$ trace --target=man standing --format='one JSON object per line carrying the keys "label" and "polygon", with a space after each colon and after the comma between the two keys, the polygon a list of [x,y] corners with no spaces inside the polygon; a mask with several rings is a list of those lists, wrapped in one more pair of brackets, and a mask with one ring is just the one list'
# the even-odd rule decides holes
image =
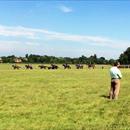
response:
{"label": "man standing", "polygon": [[119,92],[120,88],[120,80],[122,77],[122,75],[119,69],[117,68],[121,65],[120,64],[119,62],[115,62],[113,67],[110,68],[111,83],[111,86],[109,94],[109,98],[112,99],[118,99]]}

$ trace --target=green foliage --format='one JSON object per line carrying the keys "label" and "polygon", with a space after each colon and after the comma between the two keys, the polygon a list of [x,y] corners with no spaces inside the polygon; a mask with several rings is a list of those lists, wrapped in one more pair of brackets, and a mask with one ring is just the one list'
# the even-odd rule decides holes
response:
{"label": "green foliage", "polygon": [[[110,59],[108,60],[104,58],[106,57],[100,57],[98,58],[96,54],[92,55],[89,57],[87,57],[83,55],[82,56],[77,58],[65,57],[60,57],[50,56],[44,55],[44,56],[32,54],[26,54],[25,57],[17,57],[13,55],[11,56],[2,56],[1,58],[4,64],[5,63],[14,63],[14,59],[16,58],[20,58],[21,59],[23,63],[44,63],[49,64],[54,63],[59,64],[57,63],[61,64],[65,63],[72,64],[80,64],[78,63],[85,64],[112,64],[118,59]],[[120,54],[120,56],[118,60],[119,60],[121,64],[130,64],[130,47],[128,47],[124,53]]]}
{"label": "green foliage", "polygon": [[43,56],[31,54],[30,55],[26,54],[25,57],[17,57],[13,55],[14,56],[10,56],[4,57],[6,56],[1,57],[3,61],[3,63],[14,63],[14,59],[17,58],[21,59],[23,63],[46,63],[46,64],[50,63],[48,64],[53,63],[57,63],[61,64],[65,63],[72,64],[80,64],[78,63],[85,64],[91,64],[89,63],[94,64],[94,63],[97,64],[109,64],[109,60],[107,60],[103,57],[97,58],[96,54],[93,55],[89,57],[87,57],[83,55],[82,56],[77,58],[63,57],[48,56],[46,55]]}
{"label": "green foliage", "polygon": [[119,58],[119,61],[123,64],[130,64],[130,47],[129,47],[125,50],[127,51],[123,51],[125,52],[121,54]]}
{"label": "green foliage", "polygon": [[0,73],[1,71],[0,80],[0,130],[129,130],[130,128],[130,103],[129,105],[130,95],[129,96],[130,89],[129,85],[130,79],[129,77],[130,71],[129,69],[122,69],[123,78],[121,82],[121,89],[119,99],[115,101],[111,101],[104,97],[108,95],[110,82],[109,71],[109,66],[105,66],[105,69],[102,69],[96,65],[96,69],[89,69],[88,70],[86,66],[83,70],[76,70],[73,65],[71,70],[64,70],[61,65],[59,70],[39,70],[35,64],[35,70],[23,70],[25,69],[17,70],[13,70],[10,64],[0,64]]}
{"label": "green foliage", "polygon": [[5,63],[14,63],[14,60],[15,56],[13,55],[9,56],[6,57],[6,56],[1,57],[4,64]]}

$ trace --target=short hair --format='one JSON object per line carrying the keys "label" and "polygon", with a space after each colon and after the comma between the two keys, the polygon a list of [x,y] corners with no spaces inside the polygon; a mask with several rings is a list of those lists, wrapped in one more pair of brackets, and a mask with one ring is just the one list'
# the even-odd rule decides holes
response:
{"label": "short hair", "polygon": [[114,64],[114,66],[116,66],[120,65],[120,62],[119,61],[115,61]]}

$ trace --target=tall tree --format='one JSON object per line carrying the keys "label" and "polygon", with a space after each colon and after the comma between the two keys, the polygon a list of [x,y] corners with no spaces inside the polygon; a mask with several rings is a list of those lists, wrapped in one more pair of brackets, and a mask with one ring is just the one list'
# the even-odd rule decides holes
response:
{"label": "tall tree", "polygon": [[123,64],[130,64],[130,47],[129,47],[125,50],[127,51],[123,51],[125,52],[121,54],[119,58],[120,63]]}

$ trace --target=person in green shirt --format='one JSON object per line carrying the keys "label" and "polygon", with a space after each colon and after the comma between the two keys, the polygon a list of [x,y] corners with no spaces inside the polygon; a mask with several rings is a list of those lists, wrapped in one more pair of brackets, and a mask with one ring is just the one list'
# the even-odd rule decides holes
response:
{"label": "person in green shirt", "polygon": [[114,66],[110,68],[111,83],[111,89],[110,87],[109,98],[112,99],[118,99],[118,97],[120,89],[120,80],[122,77],[121,71],[119,69],[120,63],[116,61],[114,64]]}

